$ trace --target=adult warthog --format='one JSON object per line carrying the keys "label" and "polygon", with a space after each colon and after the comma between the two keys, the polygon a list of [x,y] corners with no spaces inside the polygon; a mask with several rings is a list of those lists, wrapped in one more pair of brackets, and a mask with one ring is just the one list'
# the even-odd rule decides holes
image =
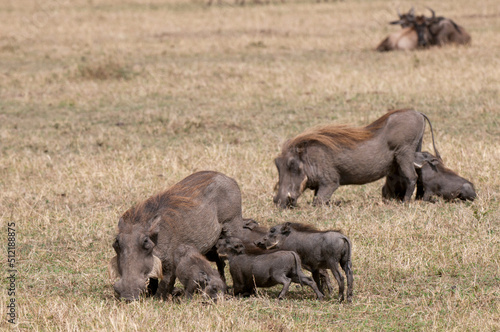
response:
{"label": "adult warthog", "polygon": [[110,266],[110,272],[113,279],[118,279],[114,284],[114,289],[117,295],[126,300],[136,300],[146,289],[148,278],[164,276],[158,286],[157,295],[164,297],[172,293],[176,277],[175,273],[174,254],[176,248],[181,244],[190,245],[203,254],[213,248],[219,238],[223,225],[242,223],[241,194],[238,184],[232,179],[220,173],[208,171],[193,173],[164,192],[155,195],[131,208],[123,214],[118,223],[118,234],[113,244],[117,256],[112,259]]}
{"label": "adult warthog", "polygon": [[415,152],[421,150],[422,142],[425,126],[425,120],[429,121],[434,145],[434,139],[430,120],[423,114],[414,110],[407,109],[390,111],[380,118],[367,126],[357,128],[340,125],[329,125],[310,129],[289,140],[283,145],[281,154],[274,160],[279,174],[279,181],[277,185],[277,192],[274,198],[274,203],[283,208],[295,206],[299,197],[305,189],[315,190],[313,204],[319,204],[328,203],[332,194],[340,185],[359,184],[364,184],[375,181],[398,170],[407,186],[403,201],[409,201],[414,190],[417,177],[414,167]]}

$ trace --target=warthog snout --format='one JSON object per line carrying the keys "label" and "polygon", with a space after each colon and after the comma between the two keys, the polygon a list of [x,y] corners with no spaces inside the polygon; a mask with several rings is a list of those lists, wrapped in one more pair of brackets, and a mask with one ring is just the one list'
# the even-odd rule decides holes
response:
{"label": "warthog snout", "polygon": [[126,301],[131,301],[138,300],[141,295],[147,291],[151,280],[152,280],[151,285],[153,289],[157,288],[158,282],[163,278],[161,261],[158,257],[153,255],[154,263],[153,267],[149,273],[144,278],[128,276],[123,278],[118,268],[118,261],[117,256],[113,257],[110,261],[108,268],[109,279],[113,286],[116,296],[125,300]]}

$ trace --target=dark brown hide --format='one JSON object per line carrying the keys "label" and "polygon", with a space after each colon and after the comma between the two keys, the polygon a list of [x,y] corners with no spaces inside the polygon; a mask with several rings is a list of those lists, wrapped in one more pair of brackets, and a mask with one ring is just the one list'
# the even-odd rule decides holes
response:
{"label": "dark brown hide", "polygon": [[320,231],[311,226],[307,225],[287,222],[287,223],[272,227],[267,235],[260,241],[268,248],[276,248],[282,250],[290,250],[296,252],[301,259],[303,266],[307,266],[309,270],[313,272],[313,278],[317,283],[319,269],[330,269],[337,281],[339,287],[338,300],[343,302],[344,296],[344,279],[338,268],[339,264],[346,274],[347,282],[347,301],[351,303],[353,291],[353,275],[351,259],[352,246],[350,240],[338,230]]}
{"label": "dark brown hide", "polygon": [[154,257],[158,258],[161,262],[164,277],[159,284],[157,296],[165,297],[172,293],[176,276],[173,256],[176,248],[181,244],[191,245],[203,254],[213,248],[219,238],[223,225],[236,224],[242,224],[241,207],[241,194],[237,183],[232,179],[220,173],[209,171],[205,171],[192,174],[164,192],[153,196],[133,207],[124,213],[118,224],[119,231],[113,246],[117,254],[117,274],[121,278],[113,285],[118,296],[127,300],[135,300],[145,291],[146,276],[152,268]]}
{"label": "dark brown hide", "polygon": [[283,288],[279,295],[279,299],[284,298],[287,292],[291,282],[307,285],[313,289],[316,294],[318,299],[322,300],[323,296],[313,279],[305,275],[302,271],[300,259],[296,253],[291,251],[278,251],[268,252],[257,248],[252,250],[246,250],[244,244],[240,239],[233,237],[227,237],[218,241],[217,247],[220,255],[226,255],[229,261],[230,271],[233,281],[234,296],[248,296],[254,294],[257,287],[271,287],[282,283]]}
{"label": "dark brown hide", "polygon": [[283,145],[281,154],[274,160],[279,174],[278,190],[273,200],[281,208],[295,206],[299,197],[305,189],[314,190],[315,195],[313,204],[319,204],[328,203],[333,193],[340,185],[363,184],[375,181],[385,176],[397,167],[407,184],[404,201],[410,200],[417,178],[413,163],[415,157],[414,153],[421,149],[423,135],[425,127],[425,120],[429,121],[425,114],[412,110],[397,110],[389,112],[369,125],[359,128],[335,125],[330,125],[311,129],[289,140]]}

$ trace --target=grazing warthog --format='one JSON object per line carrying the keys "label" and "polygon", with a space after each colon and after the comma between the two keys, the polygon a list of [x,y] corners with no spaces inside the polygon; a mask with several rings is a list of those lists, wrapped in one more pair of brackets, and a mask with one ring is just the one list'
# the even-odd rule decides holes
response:
{"label": "grazing warthog", "polygon": [[186,297],[191,299],[194,292],[199,290],[214,300],[217,300],[218,295],[225,294],[226,286],[220,277],[218,272],[213,269],[207,259],[193,247],[189,245],[181,244],[175,251],[174,256],[174,260],[176,268],[175,273],[177,277],[184,287]]}
{"label": "grazing warthog", "polygon": [[330,230],[326,231],[320,231],[311,226],[302,224],[286,222],[286,223],[272,227],[267,235],[261,240],[259,244],[269,249],[289,250],[297,253],[301,259],[303,266],[308,268],[312,272],[314,281],[318,282],[319,278],[319,269],[330,269],[338,283],[339,289],[338,300],[344,301],[344,279],[338,268],[339,263],[345,273],[347,280],[347,301],[351,303],[353,292],[353,276],[351,258],[352,249],[350,240],[339,231]]}
{"label": "grazing warthog", "polygon": [[164,192],[155,195],[131,208],[123,214],[118,223],[118,233],[112,246],[118,255],[111,260],[117,263],[109,267],[119,279],[114,284],[114,289],[117,295],[126,300],[135,300],[145,291],[148,278],[151,277],[151,271],[162,271],[164,278],[159,282],[157,296],[165,297],[172,293],[176,277],[175,273],[174,254],[175,249],[181,244],[189,244],[203,254],[213,248],[219,238],[223,225],[236,224],[242,223],[241,208],[241,194],[238,184],[232,179],[220,173],[208,171],[193,173]]}
{"label": "grazing warthog", "polygon": [[274,203],[283,208],[295,206],[299,197],[305,189],[313,189],[315,194],[313,204],[319,204],[328,203],[332,194],[340,185],[363,184],[375,181],[398,169],[407,185],[404,200],[409,201],[414,190],[417,177],[414,167],[415,152],[421,149],[426,120],[430,123],[429,119],[422,113],[409,109],[391,111],[372,123],[364,127],[356,128],[339,125],[329,125],[308,130],[289,140],[283,145],[281,154],[275,159],[275,164],[278,170],[279,178]]}
{"label": "grazing warthog", "polygon": [[418,174],[416,199],[422,199],[425,201],[429,201],[433,195],[439,196],[446,200],[451,200],[456,199],[473,201],[476,197],[474,186],[471,182],[461,177],[451,170],[445,167],[441,159],[434,156],[428,152],[416,152],[415,165]]}
{"label": "grazing warthog", "polygon": [[[269,228],[265,227],[259,225],[258,222],[252,219],[244,219],[244,223],[242,227],[233,228],[232,232],[225,229],[223,231],[224,236],[231,236],[236,237],[240,239],[244,245],[246,250],[252,250],[258,247],[256,243],[260,241],[269,232]],[[317,280],[317,285],[322,293],[325,294],[324,288],[326,287],[331,294],[333,290],[328,272],[324,269],[320,269],[320,274],[319,283]],[[308,269],[308,267],[304,266],[304,268]]]}
{"label": "grazing warthog", "polygon": [[300,258],[295,252],[289,251],[273,251],[269,252],[258,248],[250,250],[246,249],[242,241],[235,237],[226,237],[219,240],[217,246],[219,255],[227,257],[229,261],[230,271],[233,281],[234,296],[249,296],[255,293],[257,287],[271,287],[281,283],[283,286],[278,298],[281,299],[285,297],[291,282],[308,285],[312,288],[320,301],[324,296],[318,289],[316,283],[302,272]]}

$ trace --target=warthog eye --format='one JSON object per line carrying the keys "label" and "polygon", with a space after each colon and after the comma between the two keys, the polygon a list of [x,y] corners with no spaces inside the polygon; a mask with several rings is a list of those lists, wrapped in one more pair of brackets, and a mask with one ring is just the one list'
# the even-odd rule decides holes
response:
{"label": "warthog eye", "polygon": [[270,230],[270,233],[274,233],[276,230],[275,226],[274,228],[273,226]]}
{"label": "warthog eye", "polygon": [[146,237],[143,242],[143,245],[142,245],[145,250],[151,250],[153,248],[154,244],[148,237]]}

